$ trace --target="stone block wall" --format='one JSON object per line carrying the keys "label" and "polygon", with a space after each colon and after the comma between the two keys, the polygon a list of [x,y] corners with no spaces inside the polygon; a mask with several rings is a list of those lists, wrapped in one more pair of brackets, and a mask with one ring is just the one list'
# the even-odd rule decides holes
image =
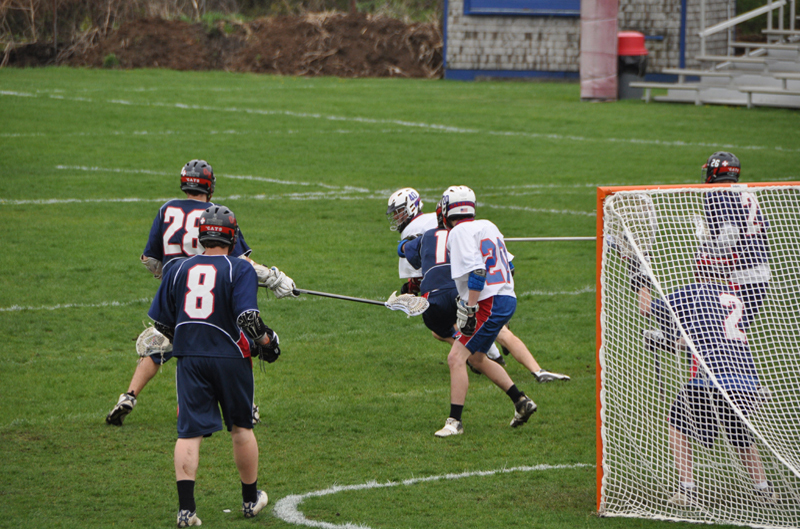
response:
{"label": "stone block wall", "polygon": [[[476,70],[550,72],[579,72],[580,38],[580,17],[495,16],[464,16],[463,0],[449,0],[447,4],[446,66],[448,70]],[[647,39],[646,44],[649,53],[648,72],[658,72],[665,68],[679,67],[680,55],[681,0],[620,0],[618,27],[620,31],[628,30],[639,31],[647,36],[661,39]],[[696,68],[700,66],[693,58],[700,53],[700,0],[687,0],[686,55],[686,68]],[[734,15],[735,0],[706,0],[706,24],[710,26]],[[706,54],[725,54],[726,36],[723,32],[707,40]]]}

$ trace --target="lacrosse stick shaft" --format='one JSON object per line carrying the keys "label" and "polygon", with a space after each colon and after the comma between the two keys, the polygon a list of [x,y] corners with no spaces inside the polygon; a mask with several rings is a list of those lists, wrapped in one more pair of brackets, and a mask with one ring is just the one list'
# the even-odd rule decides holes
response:
{"label": "lacrosse stick shaft", "polygon": [[377,305],[385,306],[385,302],[367,299],[339,295],[330,293],[315,291],[299,289],[294,289],[294,294],[296,295],[305,294],[331,298],[357,302],[370,304]]}
{"label": "lacrosse stick shaft", "polygon": [[596,237],[593,236],[589,237],[536,237],[514,238],[504,238],[505,241],[510,242],[535,242],[558,241],[595,241]]}

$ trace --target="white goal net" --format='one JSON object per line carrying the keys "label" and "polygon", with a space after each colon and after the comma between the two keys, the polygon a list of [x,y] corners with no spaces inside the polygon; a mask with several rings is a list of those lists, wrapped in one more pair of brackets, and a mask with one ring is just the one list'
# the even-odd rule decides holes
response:
{"label": "white goal net", "polygon": [[598,350],[598,469],[599,475],[598,508],[601,515],[783,528],[800,526],[800,183],[670,187],[648,189],[600,188],[598,198],[598,235],[603,234],[599,265]]}

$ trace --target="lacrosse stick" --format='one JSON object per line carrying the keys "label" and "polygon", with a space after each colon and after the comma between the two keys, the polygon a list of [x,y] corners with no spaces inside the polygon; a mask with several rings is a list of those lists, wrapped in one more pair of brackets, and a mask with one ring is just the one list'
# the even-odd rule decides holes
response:
{"label": "lacrosse stick", "polygon": [[298,295],[305,294],[357,302],[384,306],[392,310],[398,310],[402,311],[408,315],[408,317],[421,315],[427,309],[429,305],[428,301],[424,298],[415,296],[408,294],[404,294],[397,296],[395,291],[385,302],[368,299],[339,295],[323,292],[300,289],[294,289],[293,294]]}
{"label": "lacrosse stick", "polygon": [[172,344],[168,338],[151,326],[148,326],[138,337],[136,343],[136,350],[138,355],[142,358],[156,354],[164,354],[172,351]]}

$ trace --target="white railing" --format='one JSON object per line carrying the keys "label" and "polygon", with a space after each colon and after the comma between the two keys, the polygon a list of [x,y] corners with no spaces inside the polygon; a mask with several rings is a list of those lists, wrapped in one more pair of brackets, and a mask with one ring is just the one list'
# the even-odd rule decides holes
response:
{"label": "white railing", "polygon": [[[768,0],[767,4],[748,12],[734,17],[722,22],[706,28],[698,33],[701,40],[701,47],[700,56],[706,56],[706,39],[710,36],[725,30],[730,30],[736,25],[767,13],[767,31],[771,31],[773,25],[772,18],[772,12],[777,9],[779,12],[778,20],[779,30],[783,30],[784,8],[788,0]],[[790,30],[795,31],[796,9],[796,0],[789,0],[790,6]],[[705,27],[706,23],[706,0],[701,0],[701,27]],[[733,38],[732,31],[729,31],[728,38],[728,53],[730,56],[732,48],[730,44]]]}

